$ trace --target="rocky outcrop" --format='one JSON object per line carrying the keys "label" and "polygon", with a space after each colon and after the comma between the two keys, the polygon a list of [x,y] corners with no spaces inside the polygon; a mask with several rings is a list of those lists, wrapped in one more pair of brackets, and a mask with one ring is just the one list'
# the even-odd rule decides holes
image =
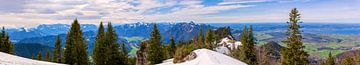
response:
{"label": "rocky outcrop", "polygon": [[183,62],[192,60],[196,58],[197,57],[196,53],[192,52],[191,53],[183,58],[184,59],[178,60],[174,60],[174,62],[178,63],[182,63]]}

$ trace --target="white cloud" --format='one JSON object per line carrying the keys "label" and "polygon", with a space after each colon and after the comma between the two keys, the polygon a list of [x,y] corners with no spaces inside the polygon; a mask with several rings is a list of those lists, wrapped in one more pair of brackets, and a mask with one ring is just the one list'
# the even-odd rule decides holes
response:
{"label": "white cloud", "polygon": [[238,4],[251,3],[265,2],[270,1],[268,0],[250,0],[248,1],[227,1],[219,3],[217,4],[220,5],[225,5]]}
{"label": "white cloud", "polygon": [[[266,5],[262,6],[262,7],[266,6],[265,10],[261,8],[256,9],[256,4],[251,5],[245,3],[252,3],[267,2],[278,1],[276,0],[224,0],[224,1],[211,6],[205,6],[203,1],[199,0],[186,0],[182,1],[170,0],[159,1],[153,0],[31,0],[25,2],[23,8],[23,12],[7,12],[5,13],[0,11],[0,17],[7,20],[0,20],[1,24],[0,25],[29,26],[33,26],[38,24],[57,23],[64,23],[69,24],[76,16],[80,21],[82,23],[90,23],[97,24],[101,21],[107,22],[111,21],[115,23],[147,22],[167,21],[169,22],[184,21],[215,22],[246,22],[255,21],[253,22],[262,21],[286,21],[288,14],[289,9],[297,6],[293,5],[281,6],[281,5],[286,4],[294,4],[287,0],[280,0],[280,5]],[[344,6],[333,6],[334,9],[325,9],[332,4],[317,5],[311,4],[311,7],[302,7],[303,20],[336,20],[355,19],[359,19],[360,15],[356,13],[360,11],[358,8],[353,8],[360,5],[350,5],[354,7]],[[231,12],[234,14],[228,15],[215,15],[217,14],[228,13],[223,11],[228,11],[233,10],[239,11],[246,10],[252,11],[255,10],[260,10],[258,14],[236,15],[235,14],[245,14],[248,12]],[[323,10],[337,12],[335,13],[324,12]],[[305,3],[303,4],[309,6],[309,4]],[[306,0],[307,3],[311,0]],[[346,5],[346,3],[341,5]],[[348,7],[348,9],[344,8]]]}
{"label": "white cloud", "polygon": [[[145,22],[168,21],[178,21],[182,20],[186,21],[199,19],[201,17],[206,14],[219,13],[219,11],[228,10],[244,7],[249,7],[244,5],[230,5],[208,6],[206,7],[200,3],[203,1],[191,0],[193,1],[166,1],[162,2],[153,0],[125,0],[121,1],[113,0],[34,0],[32,1],[27,1],[24,7],[24,12],[22,13],[0,14],[2,15],[0,17],[6,17],[12,21],[25,21],[22,23],[30,23],[28,24],[16,24],[17,22],[12,22],[12,25],[17,25],[30,26],[38,24],[55,23],[64,23],[68,24],[72,22],[72,21],[76,16],[80,21],[82,23],[96,23],[96,24],[100,21],[112,21],[116,23],[124,23],[145,21]],[[160,8],[164,8],[167,7],[171,9],[169,13],[164,13],[144,14],[147,12],[152,12],[150,11],[158,12],[154,11]],[[176,6],[182,6],[180,7],[174,7]],[[5,22],[8,23],[10,22]]]}

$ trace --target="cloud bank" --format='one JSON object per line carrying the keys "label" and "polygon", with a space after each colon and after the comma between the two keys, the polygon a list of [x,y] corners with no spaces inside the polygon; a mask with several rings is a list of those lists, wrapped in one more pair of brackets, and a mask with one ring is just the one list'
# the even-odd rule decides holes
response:
{"label": "cloud bank", "polygon": [[334,22],[341,21],[350,21],[359,20],[360,16],[356,12],[360,11],[358,3],[360,2],[356,0],[351,0],[344,2],[339,2],[339,0],[330,0],[326,1],[316,0],[25,0],[0,0],[0,26],[34,26],[40,24],[49,24],[60,23],[69,24],[77,17],[81,23],[96,24],[101,21],[105,22],[122,23],[145,22],[181,22],[194,21],[200,23],[223,23],[252,22],[277,22],[286,21],[288,16],[288,12],[291,8],[298,7],[303,15],[303,20],[314,21],[330,21]]}

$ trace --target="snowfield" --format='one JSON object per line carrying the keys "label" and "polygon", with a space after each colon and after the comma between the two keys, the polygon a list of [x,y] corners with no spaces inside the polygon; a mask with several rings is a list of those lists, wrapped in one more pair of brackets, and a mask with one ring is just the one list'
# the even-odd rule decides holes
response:
{"label": "snowfield", "polygon": [[234,40],[231,36],[227,36],[229,37],[226,37],[222,39],[221,40],[219,43],[216,44],[219,45],[219,46],[215,48],[215,51],[220,52],[218,53],[228,54],[226,55],[230,54],[230,50],[238,49],[241,45],[242,45],[240,41],[238,41]]}
{"label": "snowfield", "polygon": [[227,47],[231,49],[232,50],[238,48],[240,48],[238,47],[242,45],[243,44],[239,41],[235,41],[231,36],[227,37],[226,37],[222,39],[221,39],[220,43],[217,43],[218,45]]}
{"label": "snowfield", "polygon": [[48,62],[35,60],[30,59],[17,56],[8,54],[6,53],[0,52],[0,65],[66,65],[64,64],[60,64]]}
{"label": "snowfield", "polygon": [[169,59],[164,61],[163,63],[159,64],[156,65],[247,65],[247,64],[231,57],[211,50],[205,49],[199,49],[192,51],[195,52],[197,56],[195,59],[181,63],[174,64],[172,61],[173,61],[173,59]]}

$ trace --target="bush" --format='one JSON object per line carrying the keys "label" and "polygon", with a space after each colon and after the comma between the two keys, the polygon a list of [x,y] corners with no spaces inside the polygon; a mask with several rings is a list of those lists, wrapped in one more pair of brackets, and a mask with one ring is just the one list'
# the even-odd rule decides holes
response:
{"label": "bush", "polygon": [[172,62],[176,63],[179,63],[184,61],[183,58],[190,54],[193,50],[197,49],[195,45],[196,44],[186,44],[182,45],[178,47],[177,47],[174,57],[174,61]]}

